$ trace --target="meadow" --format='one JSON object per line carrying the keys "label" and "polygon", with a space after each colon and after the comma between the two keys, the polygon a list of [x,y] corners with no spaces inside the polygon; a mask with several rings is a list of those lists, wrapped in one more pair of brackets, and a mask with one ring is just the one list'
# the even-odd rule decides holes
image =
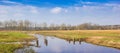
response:
{"label": "meadow", "polygon": [[75,40],[84,39],[85,42],[93,43],[94,44],[106,46],[110,47],[119,48],[120,50],[120,30],[75,30],[69,31],[70,30],[66,31],[42,31],[36,32],[43,35],[55,36],[63,39],[71,40]]}
{"label": "meadow", "polygon": [[10,32],[6,31],[1,31],[0,34],[0,53],[13,53],[15,49],[22,48],[24,46],[21,44],[15,44],[13,43],[12,45],[12,42],[19,42],[26,41],[30,41],[35,39],[35,37],[31,36],[30,36],[27,34],[21,32],[17,32],[13,31],[15,32],[11,32],[9,31]]}

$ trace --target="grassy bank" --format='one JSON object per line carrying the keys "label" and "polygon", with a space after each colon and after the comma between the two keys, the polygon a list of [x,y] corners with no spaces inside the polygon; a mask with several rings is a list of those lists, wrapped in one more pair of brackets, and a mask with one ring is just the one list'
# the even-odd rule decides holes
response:
{"label": "grassy bank", "polygon": [[44,31],[36,32],[44,35],[50,35],[65,39],[69,39],[69,40],[73,39],[78,40],[81,38],[85,40],[84,41],[96,44],[101,45],[107,46],[111,47],[120,48],[120,30],[77,30],[73,31]]}
{"label": "grassy bank", "polygon": [[2,44],[1,44],[0,45],[0,53],[13,53],[14,50],[20,48],[24,46],[21,44],[3,44],[3,43],[4,41],[4,43],[7,42],[11,43],[12,42],[16,42],[21,41],[19,42],[24,41],[30,41],[34,39],[35,39],[35,37],[27,35],[27,34],[20,32],[13,32],[1,31],[0,34],[0,43]]}
{"label": "grassy bank", "polygon": [[30,41],[34,39],[36,37],[30,36],[27,34],[20,32],[0,32],[0,42],[10,42],[23,41]]}
{"label": "grassy bank", "polygon": [[22,48],[24,46],[20,44],[0,44],[0,53],[13,53],[14,50],[20,48]]}

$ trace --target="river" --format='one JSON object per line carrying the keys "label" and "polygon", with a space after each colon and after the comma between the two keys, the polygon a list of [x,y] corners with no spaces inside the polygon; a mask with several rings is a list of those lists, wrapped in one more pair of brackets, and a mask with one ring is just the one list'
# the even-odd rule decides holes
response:
{"label": "river", "polygon": [[14,53],[120,53],[120,50],[118,49],[108,47],[95,45],[93,44],[88,43],[80,41],[69,41],[55,37],[51,36],[45,36],[37,34],[35,35],[38,39],[39,40],[35,40],[29,43],[34,44],[30,46],[26,46],[23,48],[15,50]]}

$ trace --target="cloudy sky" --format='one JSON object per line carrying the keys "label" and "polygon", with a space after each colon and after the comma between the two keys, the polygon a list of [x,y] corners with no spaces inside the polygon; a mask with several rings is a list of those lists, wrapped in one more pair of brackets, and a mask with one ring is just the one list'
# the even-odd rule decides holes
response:
{"label": "cloudy sky", "polygon": [[8,20],[12,19],[13,20],[29,20],[33,22],[42,23],[42,22],[51,23],[62,24],[60,23],[73,24],[79,24],[89,22],[97,24],[107,25],[112,24],[120,24],[120,0],[0,0],[0,21]]}

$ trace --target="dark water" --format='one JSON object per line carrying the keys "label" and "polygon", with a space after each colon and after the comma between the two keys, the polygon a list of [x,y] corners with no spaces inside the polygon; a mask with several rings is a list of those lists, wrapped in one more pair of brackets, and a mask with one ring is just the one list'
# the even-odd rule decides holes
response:
{"label": "dark water", "polygon": [[16,50],[15,53],[120,53],[120,50],[112,48],[102,46],[94,45],[89,43],[77,41],[71,41],[71,42],[61,39],[55,37],[47,36],[37,35],[35,36],[39,39],[31,43],[35,45],[31,46],[27,46],[24,48]]}

